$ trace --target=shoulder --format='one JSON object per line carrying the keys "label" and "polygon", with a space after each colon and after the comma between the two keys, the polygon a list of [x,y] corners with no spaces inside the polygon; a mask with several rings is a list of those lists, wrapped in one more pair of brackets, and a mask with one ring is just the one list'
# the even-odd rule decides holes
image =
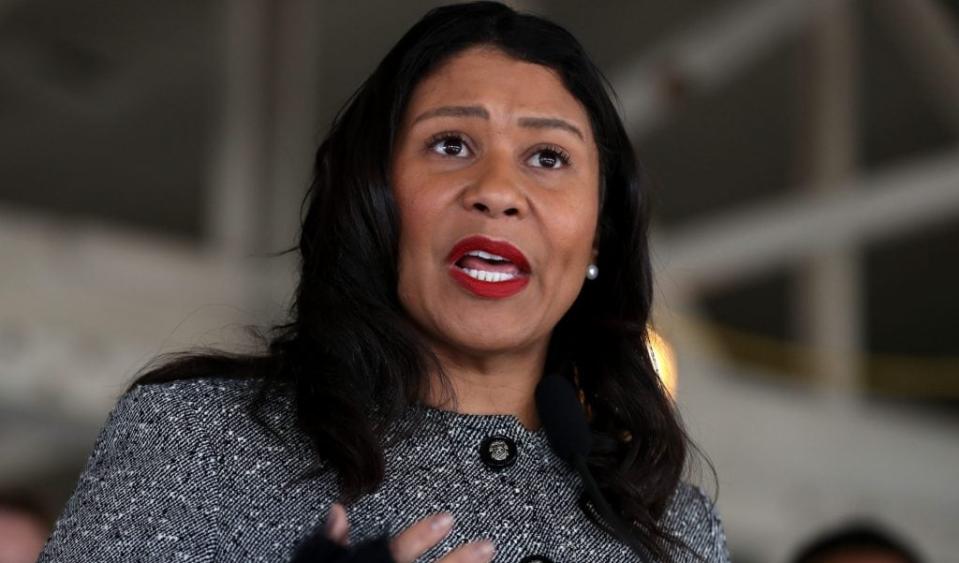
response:
{"label": "shoulder", "polygon": [[252,399],[258,380],[211,377],[206,377],[160,383],[136,384],[119,398],[110,418],[140,418],[151,419],[158,416],[167,419],[178,416],[209,415],[219,414],[224,408],[235,409]]}
{"label": "shoulder", "polygon": [[309,439],[297,428],[294,402],[289,392],[280,388],[272,388],[260,398],[262,380],[218,377],[205,377],[170,382],[136,385],[121,396],[107,419],[94,452],[95,457],[145,458],[140,463],[158,462],[176,451],[179,467],[190,463],[217,466],[221,478],[231,474],[231,467],[262,456],[283,457],[292,454],[292,458],[303,460],[312,455]]}
{"label": "shoulder", "polygon": [[239,411],[249,393],[250,382],[235,381],[213,378],[205,378],[173,382],[136,385],[120,396],[105,422],[94,451],[95,456],[110,455],[113,448],[128,449],[123,454],[136,456],[138,452],[146,453],[157,448],[169,449],[181,446],[197,445],[208,442],[207,437],[219,430],[233,411]]}
{"label": "shoulder", "polygon": [[[246,411],[257,390],[257,381],[213,377],[135,386],[119,398],[101,430],[74,491],[55,526],[40,561],[118,561],[153,555],[160,559],[209,561],[223,524],[224,486],[232,464],[244,463],[243,455],[259,455],[257,444],[266,443],[269,435],[254,436],[257,426]],[[283,413],[282,404],[268,404],[267,418]]]}
{"label": "shoulder", "polygon": [[[683,481],[681,481],[674,492],[661,522],[668,532],[683,542],[706,562],[711,563],[727,562],[731,559],[728,550],[725,532],[721,517],[715,503],[700,486]],[[694,561],[695,559],[686,559],[677,553],[677,561]]]}
{"label": "shoulder", "polygon": [[179,445],[207,443],[206,437],[218,426],[222,424],[228,411],[239,410],[251,383],[213,378],[204,378],[164,383],[136,385],[121,395],[105,421],[94,448],[93,461],[106,457],[136,460],[138,451],[145,453],[151,450],[169,451]]}
{"label": "shoulder", "polygon": [[128,413],[147,418],[157,415],[163,417],[178,416],[198,416],[208,418],[222,414],[225,409],[237,409],[250,400],[254,394],[259,380],[249,379],[236,379],[220,377],[204,377],[169,382],[136,384],[119,398],[115,411],[124,414]]}

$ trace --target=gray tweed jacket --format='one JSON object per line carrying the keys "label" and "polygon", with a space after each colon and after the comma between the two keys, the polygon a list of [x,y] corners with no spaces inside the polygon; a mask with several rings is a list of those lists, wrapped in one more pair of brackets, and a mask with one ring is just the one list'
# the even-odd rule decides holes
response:
{"label": "gray tweed jacket", "polygon": [[[335,472],[321,462],[322,474],[309,480],[298,479],[317,456],[307,439],[296,427],[289,397],[273,397],[264,411],[271,426],[279,430],[279,438],[257,425],[244,409],[256,382],[210,378],[139,387],[120,398],[98,437],[87,464],[40,557],[39,562],[236,561],[289,561],[296,544],[321,524],[338,490]],[[544,430],[529,431],[512,415],[473,415],[416,406],[426,417],[420,431],[386,449],[386,479],[382,487],[348,507],[352,543],[386,531],[392,535],[431,513],[448,509],[456,517],[452,531],[418,561],[434,561],[461,543],[485,537],[496,543],[496,562],[515,562],[532,555],[556,562],[631,562],[637,560],[627,547],[587,519],[576,503],[583,489],[577,474],[550,449]],[[674,495],[663,522],[709,563],[730,561],[724,532],[717,509],[699,487],[683,483]],[[676,550],[673,562],[693,562],[694,554]]]}

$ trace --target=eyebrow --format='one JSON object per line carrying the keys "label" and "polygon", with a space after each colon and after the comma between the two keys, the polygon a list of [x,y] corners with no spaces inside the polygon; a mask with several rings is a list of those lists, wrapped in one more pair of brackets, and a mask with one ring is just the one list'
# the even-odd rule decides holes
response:
{"label": "eyebrow", "polygon": [[[480,106],[442,106],[425,111],[415,118],[412,123],[414,124],[427,119],[438,117],[476,117],[486,119],[490,117],[488,111]],[[565,120],[557,118],[527,117],[519,118],[519,125],[523,127],[540,129],[545,128],[555,128],[565,130],[574,134],[582,140],[586,140],[579,128]]]}
{"label": "eyebrow", "polygon": [[579,128],[564,120],[557,118],[524,117],[519,119],[520,126],[532,128],[556,128],[566,130],[576,135],[582,140],[585,138]]}

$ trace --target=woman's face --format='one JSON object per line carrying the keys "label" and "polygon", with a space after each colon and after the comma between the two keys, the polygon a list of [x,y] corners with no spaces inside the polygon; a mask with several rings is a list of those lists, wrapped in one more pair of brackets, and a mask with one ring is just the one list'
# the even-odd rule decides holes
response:
{"label": "woman's face", "polygon": [[478,47],[456,54],[418,84],[408,105],[395,146],[390,177],[401,221],[399,248],[399,298],[414,322],[433,342],[462,353],[520,352],[546,345],[554,326],[571,306],[584,284],[587,267],[593,259],[599,200],[599,172],[598,155],[587,112],[552,69],[509,57],[497,49]]}

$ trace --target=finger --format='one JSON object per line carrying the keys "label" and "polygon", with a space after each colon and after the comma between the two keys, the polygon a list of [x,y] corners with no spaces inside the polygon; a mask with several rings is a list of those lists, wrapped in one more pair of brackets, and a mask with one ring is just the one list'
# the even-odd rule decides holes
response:
{"label": "finger", "polygon": [[451,551],[445,556],[438,561],[438,563],[486,563],[491,562],[495,554],[495,545],[490,541],[484,539],[464,544]]}
{"label": "finger", "polygon": [[398,534],[391,542],[390,546],[391,554],[397,563],[411,563],[439,542],[452,529],[453,517],[447,512],[442,512],[417,521]]}
{"label": "finger", "polygon": [[340,503],[333,503],[330,507],[328,512],[327,519],[326,536],[333,541],[340,545],[345,547],[349,545],[349,524],[345,508]]}
{"label": "finger", "polygon": [[345,507],[339,503],[335,503],[333,508],[336,512],[336,518],[334,527],[332,532],[333,540],[343,546],[349,546],[349,525],[348,516]]}

